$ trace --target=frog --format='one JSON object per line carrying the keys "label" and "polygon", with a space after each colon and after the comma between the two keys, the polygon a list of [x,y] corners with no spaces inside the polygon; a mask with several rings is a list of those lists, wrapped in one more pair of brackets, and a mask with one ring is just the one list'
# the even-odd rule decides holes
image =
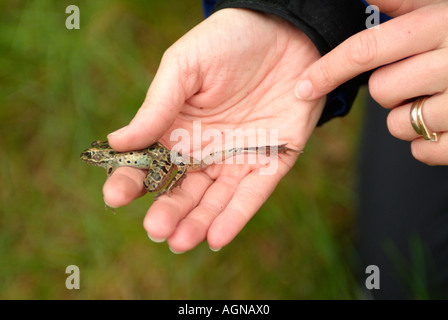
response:
{"label": "frog", "polygon": [[257,153],[265,155],[269,157],[275,155],[293,153],[302,153],[302,151],[296,150],[288,147],[284,144],[272,146],[254,147],[239,147],[226,149],[212,153],[200,161],[190,156],[180,154],[171,150],[158,142],[140,150],[121,152],[116,151],[112,149],[108,141],[97,140],[91,143],[91,146],[83,151],[80,156],[81,160],[90,165],[106,168],[107,178],[119,167],[130,167],[147,170],[147,174],[143,182],[144,188],[150,193],[155,193],[154,200],[165,194],[169,196],[172,190],[181,185],[182,181],[186,178],[187,172],[203,170],[215,160],[218,158],[222,161],[233,156],[240,154]]}

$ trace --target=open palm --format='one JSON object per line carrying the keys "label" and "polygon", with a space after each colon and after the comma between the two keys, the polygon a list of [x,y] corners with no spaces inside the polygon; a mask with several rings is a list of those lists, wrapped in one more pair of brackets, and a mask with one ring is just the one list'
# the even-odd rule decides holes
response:
{"label": "open palm", "polygon": [[[200,121],[202,131],[212,129],[222,133],[233,129],[277,131],[279,143],[288,143],[289,147],[302,150],[321,114],[325,98],[310,102],[298,101],[294,94],[295,81],[307,67],[320,57],[312,42],[298,29],[275,17],[241,9],[225,9],[216,13],[193,29],[166,51],[156,75],[149,89],[145,102],[129,125],[108,136],[111,146],[119,152],[144,148],[158,140],[170,148],[178,142],[170,140],[170,133],[175,129],[186,129],[193,137],[193,121]],[[181,188],[177,188],[168,196],[161,196],[149,209],[143,224],[149,236],[156,241],[166,239],[172,251],[181,252],[191,249],[206,238],[212,249],[218,249],[230,242],[267,199],[281,179],[296,161],[297,155],[280,157],[276,173],[269,175],[260,175],[261,165],[215,164],[202,171],[189,173]],[[143,171],[131,168],[120,168],[107,181],[103,189],[106,204],[116,207],[126,204],[145,193],[142,182],[145,175]],[[272,145],[268,137],[267,144]],[[208,141],[201,146],[207,146]]]}

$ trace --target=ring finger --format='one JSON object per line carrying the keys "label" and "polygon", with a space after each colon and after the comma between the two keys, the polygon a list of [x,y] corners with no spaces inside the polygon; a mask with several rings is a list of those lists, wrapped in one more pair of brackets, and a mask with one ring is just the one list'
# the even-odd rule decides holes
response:
{"label": "ring finger", "polygon": [[[422,118],[427,128],[433,132],[441,133],[448,131],[448,93],[444,92],[444,93],[434,95],[425,100],[422,109]],[[410,113],[413,101],[402,106],[397,107],[391,110],[387,119],[387,122],[390,133],[397,138],[402,140],[411,141],[420,137],[420,136],[414,129],[411,122]]]}

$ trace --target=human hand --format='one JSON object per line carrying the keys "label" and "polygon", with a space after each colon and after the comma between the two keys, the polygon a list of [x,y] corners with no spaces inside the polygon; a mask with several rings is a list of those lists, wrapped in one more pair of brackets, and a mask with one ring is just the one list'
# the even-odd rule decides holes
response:
{"label": "human hand", "polygon": [[[321,97],[348,80],[364,72],[378,68],[372,74],[369,81],[369,89],[372,96],[383,107],[392,109],[388,117],[388,127],[391,134],[400,139],[410,141],[414,158],[428,164],[448,165],[448,74],[448,1],[402,0],[371,0],[370,4],[379,6],[380,11],[395,17],[394,19],[382,24],[379,29],[368,29],[353,36],[311,66],[302,76],[296,87],[296,95],[307,101]],[[438,143],[429,143],[416,133],[411,124],[410,111],[413,100],[421,96],[431,96],[426,101],[423,108],[423,118],[427,128],[440,133]]]}
{"label": "human hand", "polygon": [[[305,68],[321,57],[310,40],[299,30],[279,18],[241,9],[225,9],[217,12],[194,28],[166,51],[143,104],[129,125],[108,136],[109,143],[117,151],[138,150],[159,141],[170,149],[174,143],[169,136],[173,129],[182,128],[192,133],[192,122],[199,119],[203,130],[213,128],[223,132],[227,129],[277,129],[279,143],[287,143],[290,148],[302,150],[320,116],[325,102],[325,98],[310,102],[298,101],[294,95],[294,84]],[[170,196],[163,195],[150,207],[144,220],[144,227],[151,238],[156,241],[166,240],[173,252],[183,252],[193,248],[206,238],[211,248],[217,250],[233,239],[267,199],[281,179],[294,164],[297,155],[283,155],[278,162],[278,170],[272,175],[259,175],[260,166],[223,164],[211,165],[203,171],[188,173],[181,187],[173,190]],[[109,206],[116,207],[124,205],[144,194],[143,182],[145,171],[123,167],[116,170],[106,182],[103,189],[104,199]]]}

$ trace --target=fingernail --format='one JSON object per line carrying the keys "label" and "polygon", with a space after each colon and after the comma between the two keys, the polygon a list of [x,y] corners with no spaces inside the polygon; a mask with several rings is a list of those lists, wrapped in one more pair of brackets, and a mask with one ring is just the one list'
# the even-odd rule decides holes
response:
{"label": "fingernail", "polygon": [[165,238],[158,238],[152,237],[148,234],[147,233],[148,238],[152,241],[156,243],[161,243],[165,241],[167,239]]}
{"label": "fingernail", "polygon": [[295,90],[295,94],[297,98],[302,99],[307,99],[311,97],[313,93],[313,89],[312,84],[310,80],[306,79],[307,80],[299,80],[296,85]]}
{"label": "fingernail", "polygon": [[107,135],[109,136],[107,137],[123,133],[128,127],[128,126],[129,125],[125,126]]}
{"label": "fingernail", "polygon": [[214,252],[217,252],[221,250],[222,248],[223,247],[219,248],[213,248],[210,246],[209,245],[210,250]]}
{"label": "fingernail", "polygon": [[113,206],[106,202],[105,198],[103,196],[103,199],[106,209],[109,208],[113,209],[117,208],[117,206]]}
{"label": "fingernail", "polygon": [[177,251],[173,249],[170,247],[169,248],[169,249],[172,253],[177,254],[181,254],[184,252],[178,251]]}

